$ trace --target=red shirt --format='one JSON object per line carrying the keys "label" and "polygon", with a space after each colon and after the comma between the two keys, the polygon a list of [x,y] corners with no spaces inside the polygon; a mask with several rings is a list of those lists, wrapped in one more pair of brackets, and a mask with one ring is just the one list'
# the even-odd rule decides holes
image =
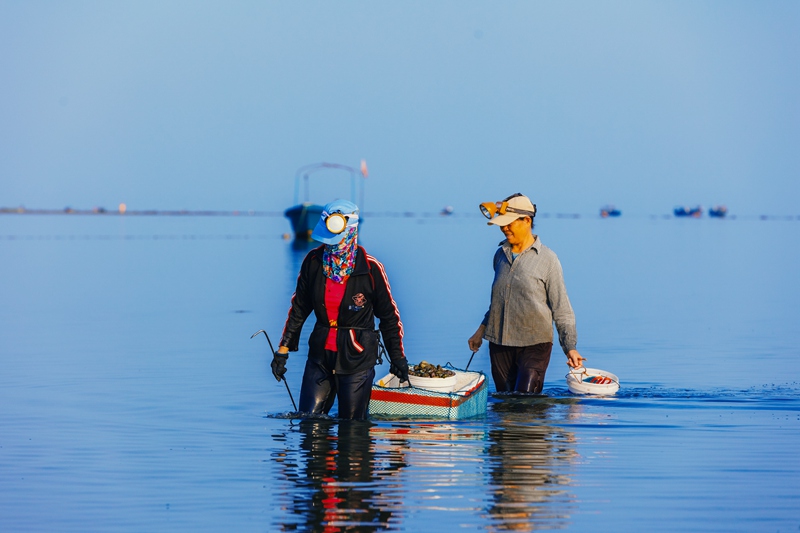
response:
{"label": "red shirt", "polygon": [[326,277],[325,296],[324,300],[328,319],[331,328],[328,334],[325,345],[325,350],[337,351],[337,335],[338,329],[333,326],[337,325],[339,310],[345,291],[347,279],[341,283],[337,283]]}

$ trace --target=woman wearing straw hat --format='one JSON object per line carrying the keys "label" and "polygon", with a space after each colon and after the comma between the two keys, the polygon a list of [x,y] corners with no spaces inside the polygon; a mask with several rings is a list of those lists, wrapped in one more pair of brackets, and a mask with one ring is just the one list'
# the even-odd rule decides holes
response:
{"label": "woman wearing straw hat", "polygon": [[495,253],[493,263],[495,275],[492,286],[490,307],[478,329],[467,342],[473,352],[479,349],[484,338],[488,340],[492,375],[497,391],[541,393],[553,345],[553,326],[555,322],[560,344],[567,358],[567,365],[574,368],[581,367],[583,359],[576,348],[577,337],[574,314],[566,292],[561,265],[555,253],[542,244],[538,236],[532,233],[536,207],[526,196],[517,193],[500,202],[481,204],[481,211],[489,220],[489,225],[499,226],[506,238]]}
{"label": "woman wearing straw hat", "polygon": [[[301,329],[308,316],[313,312],[317,321],[308,341],[309,348],[300,395],[299,410],[304,413],[327,414],[338,396],[338,418],[363,419],[367,417],[371,389],[379,356],[379,338],[381,334],[391,362],[390,371],[402,381],[408,381],[408,366],[403,347],[403,327],[383,265],[357,244],[359,209],[353,202],[337,200],[326,205],[311,237],[324,244],[309,252],[302,263],[291,305],[278,350],[271,365],[274,376],[280,381],[285,373],[289,351],[297,351]],[[379,319],[380,332],[375,329],[375,316]]]}

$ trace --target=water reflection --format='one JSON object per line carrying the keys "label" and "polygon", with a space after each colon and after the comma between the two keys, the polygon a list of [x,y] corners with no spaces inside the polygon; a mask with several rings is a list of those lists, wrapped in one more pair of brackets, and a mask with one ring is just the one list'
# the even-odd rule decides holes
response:
{"label": "water reflection", "polygon": [[575,510],[574,496],[568,491],[571,482],[570,475],[577,457],[574,434],[561,427],[552,425],[552,421],[560,416],[574,416],[573,409],[579,408],[577,404],[563,406],[547,398],[534,398],[506,399],[492,405],[492,411],[498,418],[488,433],[490,443],[487,449],[491,498],[488,509],[489,519],[497,530],[530,531],[545,528],[563,528],[568,525],[570,516]]}
{"label": "water reflection", "polygon": [[289,430],[299,435],[299,447],[291,449],[296,435],[277,435],[276,440],[287,442],[287,450],[272,454],[280,467],[281,477],[290,482],[282,507],[288,512],[288,520],[275,526],[282,531],[370,531],[387,529],[392,518],[401,508],[402,499],[389,482],[405,466],[402,455],[390,449],[378,454],[372,434],[374,424],[367,421],[338,421],[330,419],[306,419]]}
{"label": "water reflection", "polygon": [[306,419],[274,437],[283,449],[273,453],[284,487],[276,487],[272,494],[278,494],[282,517],[276,519],[275,529],[283,531],[369,531],[416,528],[419,513],[434,512],[443,520],[457,520],[461,526],[487,530],[526,531],[566,528],[578,507],[570,488],[578,458],[575,435],[563,427],[581,415],[578,402],[538,397],[493,402],[487,419],[462,423],[397,421],[393,422],[341,421],[330,419]]}

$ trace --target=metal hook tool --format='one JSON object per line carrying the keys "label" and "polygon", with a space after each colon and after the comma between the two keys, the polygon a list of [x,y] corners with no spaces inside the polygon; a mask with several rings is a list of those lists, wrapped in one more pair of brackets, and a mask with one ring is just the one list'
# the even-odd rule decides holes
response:
{"label": "metal hook tool", "polygon": [[[262,329],[251,335],[251,339],[258,335],[260,333],[264,333],[265,337],[266,337],[274,357],[276,353],[269,337],[265,330]],[[296,412],[298,410],[287,382],[285,376],[282,376],[281,378],[285,385],[295,411]]]}
{"label": "metal hook tool", "polygon": [[477,351],[473,351],[471,355],[467,365],[466,366],[465,370],[468,370],[472,360],[474,356]]}

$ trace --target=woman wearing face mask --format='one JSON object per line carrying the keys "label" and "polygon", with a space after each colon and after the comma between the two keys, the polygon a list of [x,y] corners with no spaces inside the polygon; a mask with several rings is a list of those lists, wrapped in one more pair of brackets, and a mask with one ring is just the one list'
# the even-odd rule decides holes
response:
{"label": "woman wearing face mask", "polygon": [[[378,342],[381,334],[391,362],[390,371],[402,381],[408,381],[408,366],[403,347],[403,327],[383,265],[357,244],[359,209],[354,203],[338,199],[326,205],[311,237],[324,244],[309,252],[302,264],[282,337],[272,363],[273,375],[280,381],[285,373],[289,351],[297,351],[302,326],[311,313],[315,313],[316,323],[308,341],[309,349],[300,393],[299,410],[304,413],[328,414],[334,401],[338,397],[338,418],[363,419],[367,417],[371,388],[379,355]],[[379,332],[375,328],[375,317],[379,318]]]}
{"label": "woman wearing face mask", "polygon": [[542,244],[538,236],[532,233],[536,208],[526,196],[517,193],[500,202],[481,204],[481,210],[490,220],[488,224],[499,226],[505,236],[494,256],[493,263],[495,275],[492,286],[490,306],[480,326],[468,341],[471,350],[476,351],[480,348],[483,338],[488,339],[492,374],[497,391],[541,393],[553,345],[553,323],[557,329],[560,344],[567,359],[567,365],[574,368],[581,367],[584,359],[576,349],[577,337],[574,314],[566,292],[561,265],[555,253]]}

